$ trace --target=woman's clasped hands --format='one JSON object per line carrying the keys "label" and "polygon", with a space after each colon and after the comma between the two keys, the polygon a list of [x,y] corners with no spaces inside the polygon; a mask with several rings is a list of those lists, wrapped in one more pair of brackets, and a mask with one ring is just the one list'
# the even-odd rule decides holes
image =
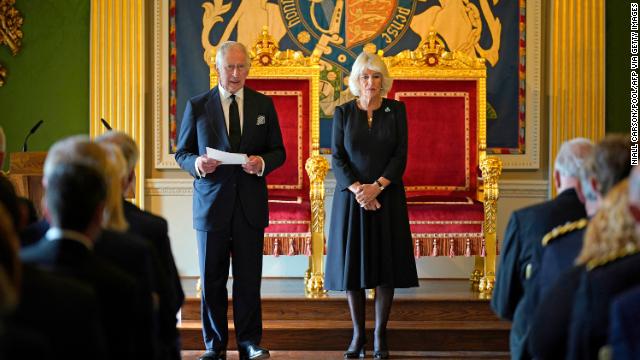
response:
{"label": "woman's clasped hands", "polygon": [[356,200],[363,209],[374,211],[380,209],[381,205],[377,198],[381,191],[377,185],[373,184],[366,184],[354,183],[348,188],[356,195]]}

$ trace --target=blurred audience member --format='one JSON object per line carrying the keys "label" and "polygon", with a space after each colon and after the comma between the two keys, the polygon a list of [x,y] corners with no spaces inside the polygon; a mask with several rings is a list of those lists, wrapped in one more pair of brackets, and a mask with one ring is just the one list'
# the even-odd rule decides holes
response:
{"label": "blurred audience member", "polygon": [[[0,276],[0,303],[6,304],[7,297],[14,304],[13,311],[1,321],[6,323],[6,333],[0,336],[4,341],[3,359],[85,359],[88,354],[96,353],[95,358],[103,360],[106,350],[97,305],[97,300],[93,291],[88,287],[74,281],[65,279],[39,270],[31,266],[21,264],[18,255],[19,242],[4,206],[0,205],[0,274],[9,274],[9,289],[5,288],[4,277]],[[47,298],[46,305],[42,301]],[[6,310],[6,306],[0,306]]]}
{"label": "blurred audience member", "polygon": [[[631,169],[630,153],[631,147],[630,137],[614,134],[606,137],[595,146],[592,155],[588,157],[580,171],[580,182],[576,192],[584,204],[587,216],[591,218],[599,208],[603,198],[615,184],[627,177]],[[543,297],[549,288],[561,274],[573,266],[582,245],[584,231],[587,225],[587,217],[561,225],[555,228],[542,239],[543,249],[540,271],[538,279],[539,285],[539,296]]]}
{"label": "blurred audience member", "polygon": [[[612,304],[610,313],[611,319],[611,323],[609,337],[609,343],[611,347],[613,359],[640,359],[640,313],[638,310],[640,307],[640,285],[636,286],[616,297]],[[636,224],[636,234],[640,233],[640,167],[635,166],[631,174],[629,181],[629,207]]]}
{"label": "blurred audience member", "polygon": [[607,343],[607,332],[609,328],[609,310],[611,302],[615,296],[640,283],[640,236],[636,230],[636,223],[629,209],[629,181],[625,180],[616,185],[605,198],[600,209],[590,222],[586,232],[583,247],[577,259],[577,264],[585,266],[586,270],[581,277],[572,312],[568,346],[568,359],[597,359],[600,348]]}
{"label": "blurred audience member", "polygon": [[[584,232],[588,223],[585,218],[556,227],[542,239],[544,247],[538,282],[540,301],[532,319],[529,343],[529,350],[535,359],[547,359],[562,358],[566,353],[566,346],[574,298],[582,275],[583,266],[574,267],[575,260],[582,246]],[[580,171],[580,183],[577,188],[579,197],[583,200],[587,215],[592,218],[600,207],[603,198],[613,185],[626,177],[630,170],[630,142],[628,137],[617,135],[609,135],[595,146],[592,155],[588,157]]]}
{"label": "blurred audience member", "polygon": [[516,211],[511,215],[505,234],[500,256],[500,266],[497,273],[494,291],[490,306],[499,317],[513,321],[510,334],[510,347],[512,359],[528,358],[527,340],[530,326],[530,319],[536,307],[537,279],[542,249],[541,240],[545,234],[557,226],[586,216],[583,204],[580,201],[575,189],[579,182],[579,171],[583,162],[591,153],[593,146],[589,139],[577,138],[566,142],[562,145],[555,159],[553,177],[558,194],[555,199]]}
{"label": "blurred audience member", "polygon": [[[142,210],[132,203],[121,199],[124,209],[124,215],[129,224],[129,232],[144,237],[152,244],[159,256],[160,263],[159,276],[161,280],[158,285],[160,299],[159,320],[162,353],[166,355],[164,359],[180,359],[180,352],[179,333],[176,327],[176,316],[184,300],[184,295],[173,256],[169,237],[167,221],[163,218]],[[126,179],[123,183],[122,194],[135,194],[135,169],[139,156],[138,148],[133,139],[124,133],[115,131],[111,131],[100,136],[95,140],[101,143],[111,143],[119,147],[126,161]]]}
{"label": "blurred audience member", "polygon": [[[48,156],[45,166],[44,181],[45,186],[44,209],[45,215],[51,227],[46,233],[44,238],[34,245],[23,249],[21,256],[26,263],[34,264],[83,282],[93,287],[98,297],[104,332],[106,337],[109,359],[131,359],[135,357],[133,350],[137,337],[131,326],[123,326],[136,317],[136,292],[134,279],[107,261],[96,255],[93,250],[101,228],[107,191],[104,172],[100,172],[93,166],[83,163],[57,163],[54,167]],[[52,157],[59,155],[54,149],[61,143],[56,143],[49,152]],[[96,145],[96,153],[102,152],[101,148]]]}

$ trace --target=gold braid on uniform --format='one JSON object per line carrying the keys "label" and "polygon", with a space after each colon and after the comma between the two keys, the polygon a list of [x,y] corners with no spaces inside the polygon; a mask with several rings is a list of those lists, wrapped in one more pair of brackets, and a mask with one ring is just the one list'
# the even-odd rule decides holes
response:
{"label": "gold braid on uniform", "polygon": [[590,260],[587,264],[587,270],[590,271],[596,268],[625,257],[639,253],[640,249],[638,249],[638,246],[632,243],[628,243],[624,248],[611,252],[607,255]]}
{"label": "gold braid on uniform", "polygon": [[569,233],[573,231],[582,229],[586,227],[588,223],[588,218],[583,218],[576,221],[568,222],[563,225],[558,226],[553,229],[545,235],[542,240],[542,246],[546,246],[553,240],[565,234]]}

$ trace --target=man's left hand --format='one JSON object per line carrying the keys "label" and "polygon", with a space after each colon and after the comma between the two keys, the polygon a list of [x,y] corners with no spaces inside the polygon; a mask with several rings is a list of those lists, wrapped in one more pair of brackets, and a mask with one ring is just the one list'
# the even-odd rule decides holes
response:
{"label": "man's left hand", "polygon": [[262,162],[260,158],[252,155],[248,159],[247,163],[243,164],[242,167],[245,172],[249,174],[259,174],[262,170]]}

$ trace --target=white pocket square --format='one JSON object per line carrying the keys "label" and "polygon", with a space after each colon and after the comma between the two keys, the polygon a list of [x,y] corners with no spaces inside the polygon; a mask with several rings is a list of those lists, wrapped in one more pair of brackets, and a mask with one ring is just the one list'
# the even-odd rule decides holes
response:
{"label": "white pocket square", "polygon": [[259,115],[257,118],[256,126],[257,124],[257,126],[262,125],[264,125],[266,121],[266,119],[264,115]]}

